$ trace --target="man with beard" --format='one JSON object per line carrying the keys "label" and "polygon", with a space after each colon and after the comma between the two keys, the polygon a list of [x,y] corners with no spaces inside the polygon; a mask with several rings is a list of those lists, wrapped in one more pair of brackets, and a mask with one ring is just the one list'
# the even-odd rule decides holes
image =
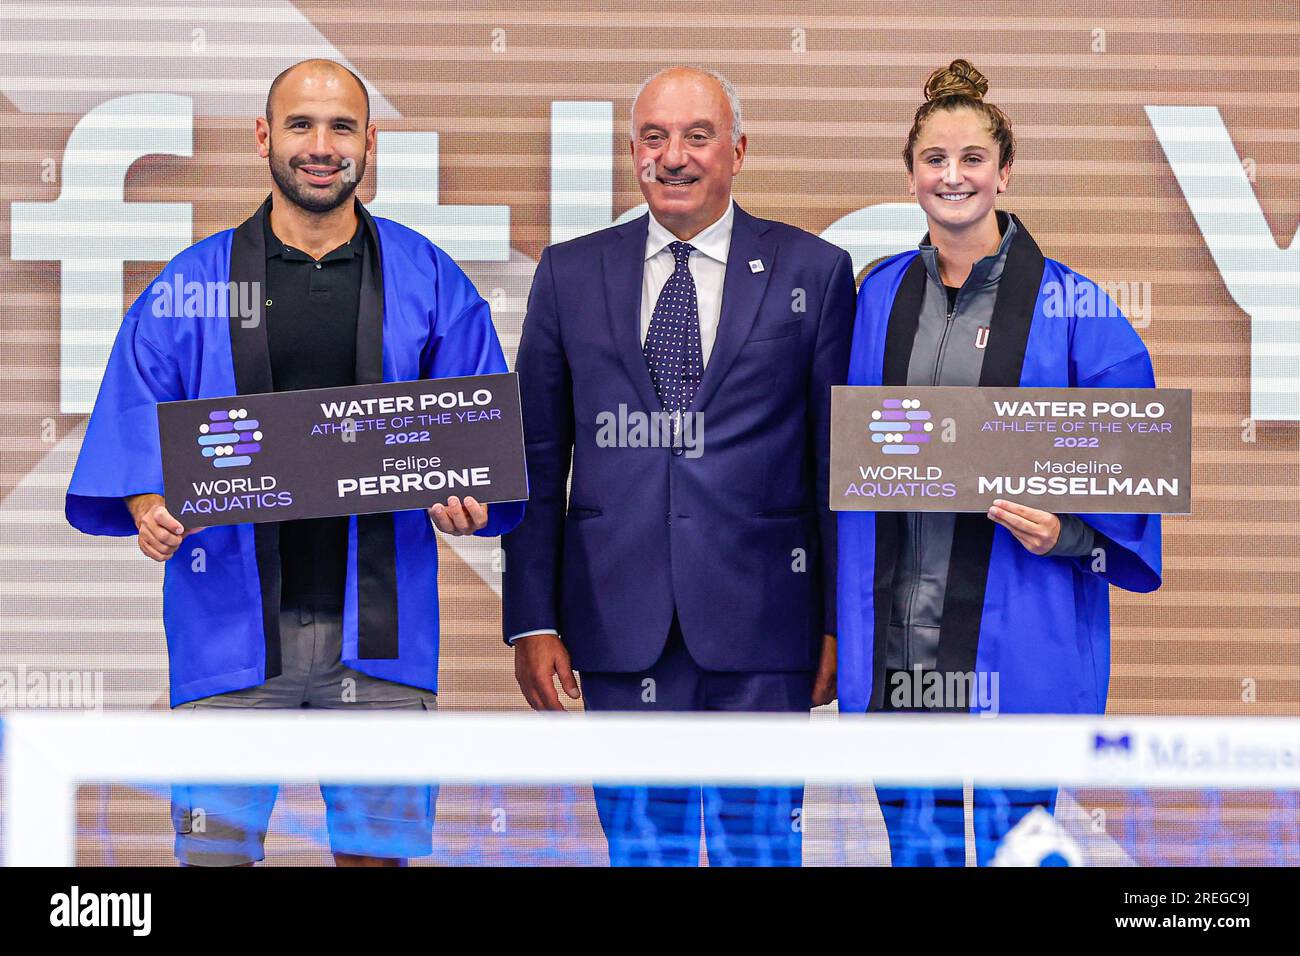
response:
{"label": "man with beard", "polygon": [[[451,258],[420,235],[389,220],[373,218],[353,196],[377,143],[364,84],[350,70],[329,61],[308,59],[276,77],[255,133],[259,154],[270,162],[272,193],[249,220],[182,251],[128,311],[116,339],[66,499],[66,515],[73,526],[89,534],[137,535],[142,553],[165,564],[164,611],[174,709],[305,708],[432,711],[436,704],[438,654],[437,529],[448,534],[501,535],[521,520],[522,504],[482,505],[469,496],[417,511],[207,528],[187,527],[164,506],[155,406],[164,401],[503,372],[507,370],[486,303]],[[400,865],[407,857],[431,853],[435,788],[322,786],[332,851],[338,865]],[[193,865],[248,865],[260,859],[276,786],[176,786],[171,800],[178,860]],[[156,285],[229,283],[230,300],[258,302],[258,314],[247,318],[234,309],[204,310],[220,297],[205,295],[176,316]],[[191,553],[170,561],[191,535]]]}

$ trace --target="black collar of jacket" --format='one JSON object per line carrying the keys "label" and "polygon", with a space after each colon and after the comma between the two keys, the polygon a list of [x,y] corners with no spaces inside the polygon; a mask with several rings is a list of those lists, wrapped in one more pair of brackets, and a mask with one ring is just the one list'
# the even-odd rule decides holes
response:
{"label": "black collar of jacket", "polygon": [[[943,673],[974,674],[976,666],[995,524],[982,513],[961,513],[956,516],[942,616],[936,669]],[[1043,254],[1022,222],[1012,214],[1009,220],[1016,225],[998,286],[979,385],[1018,387],[1045,266]],[[896,512],[879,512],[876,516],[876,563],[874,579],[875,641],[872,710],[881,710],[884,701],[886,648],[891,604],[890,597],[904,514]],[[906,270],[893,303],[887,328],[882,385],[905,385],[927,278],[926,267],[919,254]]]}
{"label": "black collar of jacket", "polygon": [[[230,309],[229,329],[236,390],[239,395],[274,391],[265,321],[266,237],[272,200],[269,195],[257,211],[234,231],[230,256],[231,290],[240,288],[236,283],[254,283],[256,315],[246,319]],[[393,514],[357,515],[357,607],[358,657],[374,659],[398,658],[395,543]],[[366,237],[362,252],[362,277],[357,320],[356,384],[375,384],[383,381],[383,341],[384,309],[382,251],[375,221],[358,199],[353,201]],[[255,549],[261,587],[267,679],[281,672],[279,620],[281,586],[278,525],[272,521],[254,524]]]}
{"label": "black collar of jacket", "polygon": [[[1015,226],[998,286],[980,382],[980,386],[1015,386],[1019,384],[1026,346],[1045,266],[1044,256],[1029,232],[1015,214],[1007,214]],[[922,254],[918,254],[905,272],[891,308],[882,373],[882,385],[905,385],[912,347],[919,321],[927,274]]]}
{"label": "black collar of jacket", "polygon": [[349,240],[317,259],[301,249],[285,244],[281,238],[274,233],[270,214],[263,216],[263,235],[266,259],[270,259],[279,256],[289,261],[310,262],[325,262],[354,257],[363,252],[367,234],[365,219],[359,215],[356,228]]}
{"label": "black collar of jacket", "polygon": [[[266,245],[272,199],[269,195],[255,213],[235,230],[230,253],[230,281],[254,283],[256,315],[242,318],[231,311],[230,323],[231,343],[237,394],[252,394],[274,391],[265,323]],[[354,203],[364,234],[361,293],[358,307],[356,379],[357,384],[375,384],[383,381],[383,285],[382,252],[374,219],[359,201]]]}
{"label": "black collar of jacket", "polygon": [[[1006,212],[996,211],[996,217],[1002,238],[996,250],[973,264],[962,287],[981,288],[997,285],[1004,270],[1007,254],[1019,227],[1014,219]],[[932,245],[928,231],[919,246],[921,256],[931,279],[938,285],[946,285],[940,273],[937,247]]]}

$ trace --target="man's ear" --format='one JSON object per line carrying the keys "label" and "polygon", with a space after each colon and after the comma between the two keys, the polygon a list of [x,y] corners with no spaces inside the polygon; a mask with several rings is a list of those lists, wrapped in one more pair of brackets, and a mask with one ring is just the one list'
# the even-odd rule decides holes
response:
{"label": "man's ear", "polygon": [[999,179],[997,192],[1000,193],[1004,192],[1008,189],[1011,178],[1012,170],[1012,165],[1008,164],[999,170]]}
{"label": "man's ear", "polygon": [[267,159],[269,156],[270,146],[269,142],[270,134],[269,123],[267,119],[263,117],[258,117],[255,123],[255,140],[259,156],[263,159]]}
{"label": "man's ear", "polygon": [[747,136],[743,134],[733,148],[733,176],[739,173],[743,165],[745,155],[747,148]]}

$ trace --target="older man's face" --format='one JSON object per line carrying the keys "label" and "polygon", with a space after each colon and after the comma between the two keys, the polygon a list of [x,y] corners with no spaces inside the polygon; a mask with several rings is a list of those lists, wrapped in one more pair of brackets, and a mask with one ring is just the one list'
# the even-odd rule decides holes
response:
{"label": "older man's face", "polygon": [[730,199],[732,180],[742,167],[746,143],[744,138],[732,145],[732,118],[727,98],[720,85],[710,76],[676,70],[658,78],[644,89],[634,106],[631,150],[642,192],[655,218],[681,239],[690,238],[722,216]]}

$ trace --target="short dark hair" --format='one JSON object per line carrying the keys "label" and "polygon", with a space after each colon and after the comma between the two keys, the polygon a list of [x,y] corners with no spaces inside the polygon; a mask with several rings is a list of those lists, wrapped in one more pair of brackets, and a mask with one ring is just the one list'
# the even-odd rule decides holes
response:
{"label": "short dark hair", "polygon": [[347,73],[356,83],[363,95],[366,107],[365,121],[363,125],[368,126],[370,113],[370,99],[368,90],[365,84],[356,73],[344,65],[331,60],[319,58],[312,58],[292,65],[278,74],[273,81],[268,92],[265,107],[265,116],[269,123],[272,117],[271,101],[277,89],[284,79],[293,71],[307,64],[318,64],[331,66]]}

